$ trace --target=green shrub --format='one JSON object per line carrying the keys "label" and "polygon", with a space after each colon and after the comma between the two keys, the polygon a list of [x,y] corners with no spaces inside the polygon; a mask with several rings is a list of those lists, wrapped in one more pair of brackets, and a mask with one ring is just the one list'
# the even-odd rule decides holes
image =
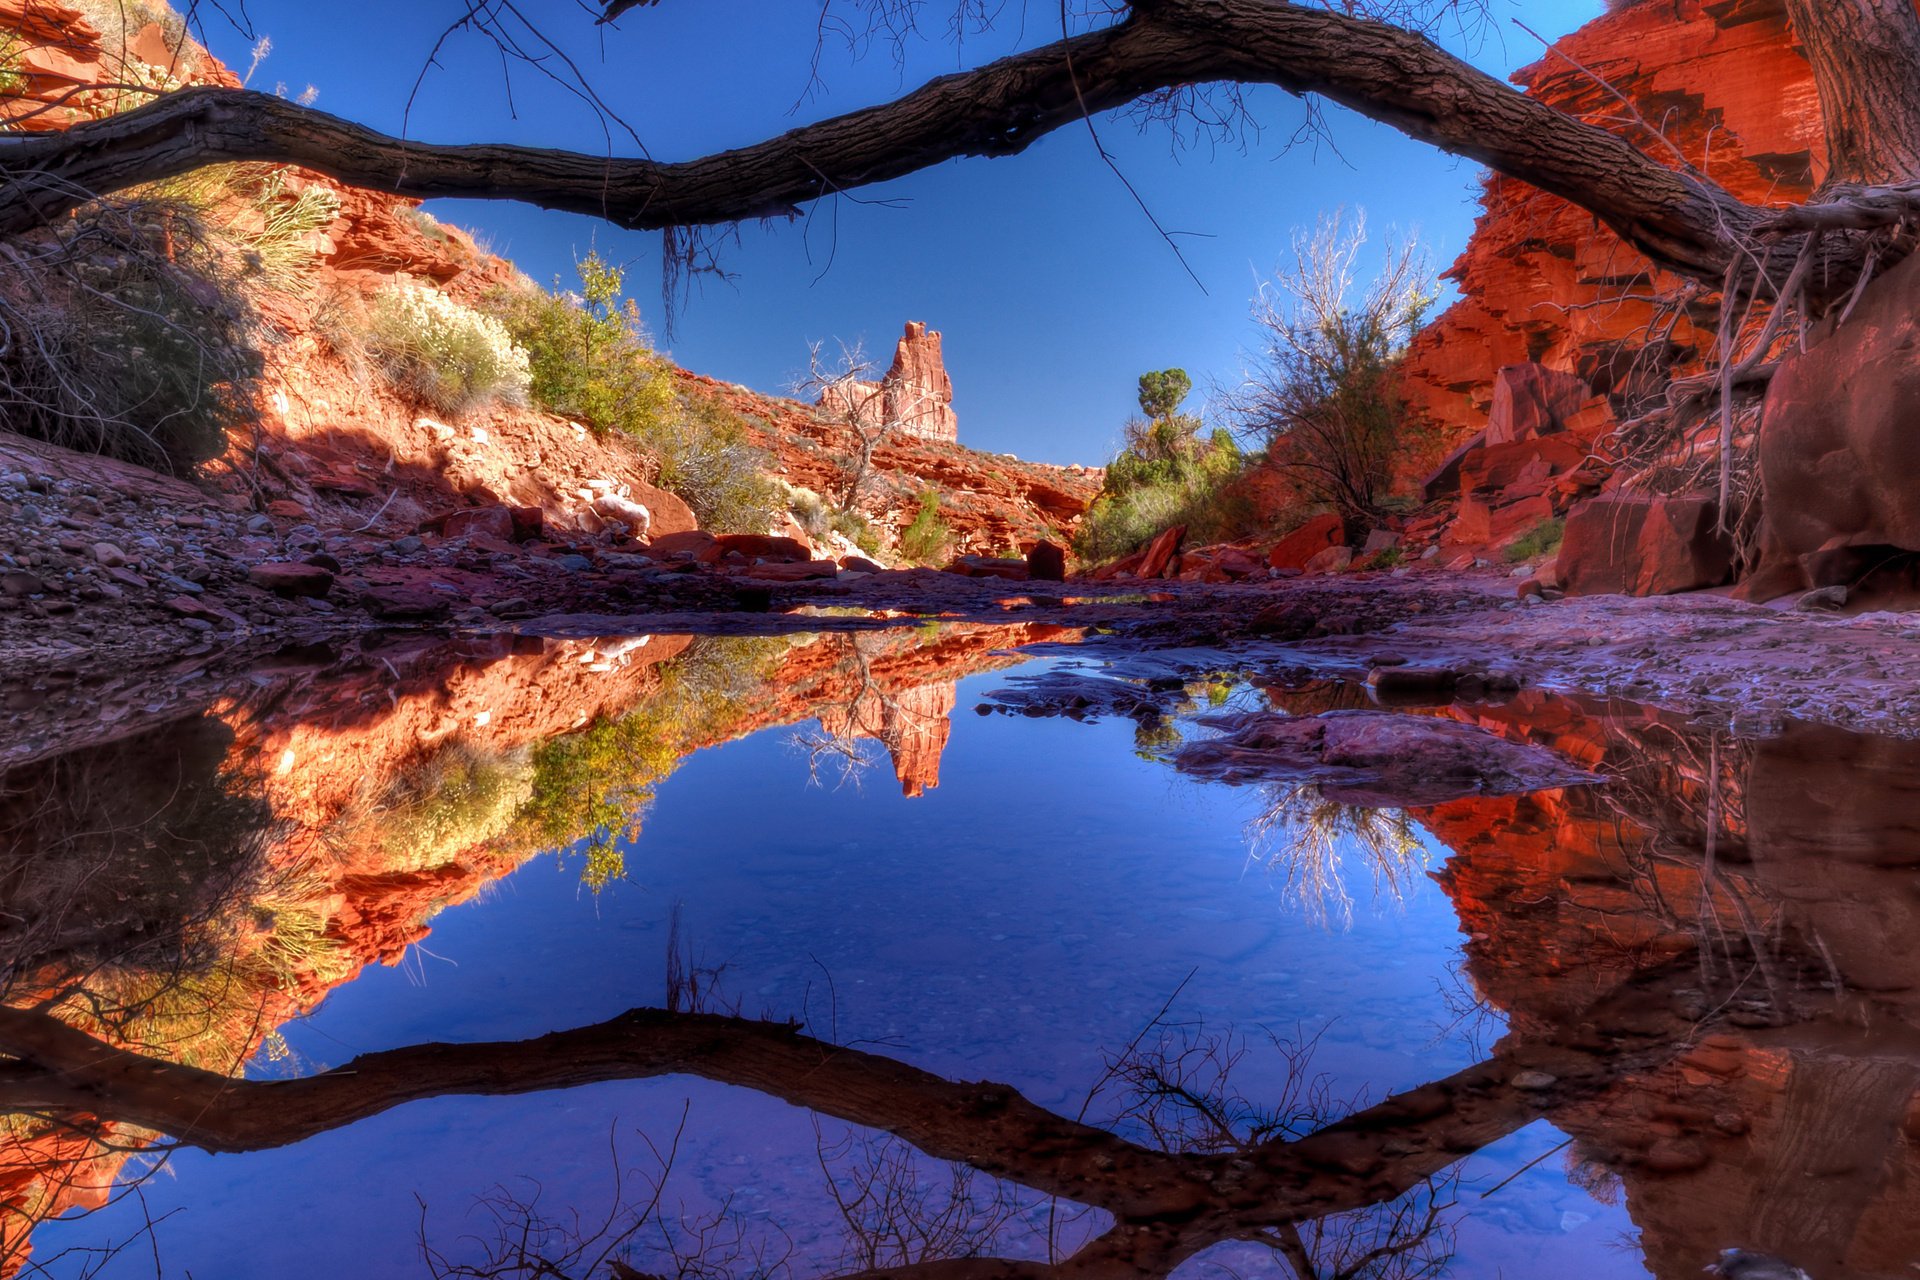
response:
{"label": "green shrub", "polygon": [[621,298],[622,273],[592,253],[578,263],[582,292],[576,297],[532,287],[514,290],[491,299],[489,305],[528,354],[531,397],[543,409],[582,422],[598,434],[620,433],[646,438],[654,437],[677,416],[671,365],[649,347],[634,302]]}
{"label": "green shrub", "polygon": [[913,519],[900,533],[899,548],[902,557],[912,563],[924,565],[934,564],[943,558],[951,541],[951,531],[940,513],[940,500],[937,491],[927,490],[920,495],[918,508]]}
{"label": "green shrub", "polygon": [[1244,457],[1227,431],[1217,431],[1204,443],[1189,433],[1185,444],[1176,444],[1159,456],[1144,456],[1137,450],[1156,448],[1152,435],[1123,451],[1109,466],[1102,493],[1083,519],[1074,539],[1076,555],[1093,564],[1130,554],[1166,528],[1186,524],[1190,543],[1221,541],[1250,531],[1251,513],[1234,486],[1245,465]]}
{"label": "green shrub", "polygon": [[1517,563],[1556,552],[1564,538],[1565,520],[1559,517],[1552,517],[1538,523],[1524,535],[1505,549],[1504,556],[1509,563]]}
{"label": "green shrub", "polygon": [[862,552],[869,557],[878,556],[881,550],[879,537],[869,521],[857,511],[843,510],[831,514],[830,528],[850,541]]}
{"label": "green shrub", "polygon": [[655,460],[654,482],[686,500],[703,527],[718,531],[765,531],[782,505],[765,456],[751,445],[746,422],[715,399],[677,395],[672,364],[650,348],[635,302],[622,296],[623,273],[592,252],[578,264],[582,291],[575,297],[528,287],[489,298],[487,305],[527,353],[530,393],[540,408],[585,423],[595,434],[625,436]]}
{"label": "green shrub", "polygon": [[443,293],[407,280],[398,280],[385,287],[374,299],[368,350],[393,385],[427,405],[448,414],[459,414],[492,402],[525,404],[530,380],[528,356],[500,321],[464,306]]}
{"label": "green shrub", "polygon": [[13,430],[83,451],[102,453],[157,468],[181,473],[224,452],[228,429],[251,418],[261,361],[253,342],[256,327],[236,273],[197,211],[176,200],[145,198],[98,202],[25,241],[11,271],[0,273],[0,320],[14,339],[0,347],[0,418]]}

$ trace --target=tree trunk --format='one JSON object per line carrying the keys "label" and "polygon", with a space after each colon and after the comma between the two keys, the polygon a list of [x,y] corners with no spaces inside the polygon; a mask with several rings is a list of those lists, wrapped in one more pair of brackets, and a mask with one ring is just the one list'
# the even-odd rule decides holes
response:
{"label": "tree trunk", "polygon": [[1822,189],[1841,184],[1888,185],[1920,179],[1920,15],[1913,0],[1786,0],[1787,8],[1812,69],[1823,116],[1829,158]]}
{"label": "tree trunk", "polygon": [[1295,94],[1321,94],[1421,139],[1584,206],[1663,267],[1717,281],[1733,253],[1726,231],[1747,229],[1758,216],[1715,185],[1655,162],[1621,138],[1529,98],[1404,29],[1327,10],[1266,0],[1156,0],[1117,25],[930,82],[892,103],[835,117],[751,146],[675,164],[495,144],[446,146],[403,141],[269,95],[207,88],[184,91],[132,112],[53,135],[0,139],[0,235],[28,230],[95,196],[222,161],[263,161],[304,165],[351,184],[420,197],[510,198],[598,216],[638,230],[710,224],[791,213],[807,201],[907,174],[954,157],[1013,155],[1054,129],[1159,91],[1220,80],[1275,84]]}

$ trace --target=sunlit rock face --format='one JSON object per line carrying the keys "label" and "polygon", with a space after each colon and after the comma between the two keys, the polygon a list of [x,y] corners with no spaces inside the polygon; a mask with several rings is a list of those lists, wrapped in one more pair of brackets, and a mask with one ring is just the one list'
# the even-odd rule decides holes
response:
{"label": "sunlit rock face", "polygon": [[[1488,177],[1481,216],[1466,250],[1447,273],[1463,297],[1415,340],[1406,393],[1448,447],[1487,424],[1499,369],[1529,361],[1579,376],[1604,395],[1697,359],[1713,339],[1682,317],[1668,335],[1644,298],[1675,285],[1586,212],[1513,179]],[[1625,6],[1594,19],[1515,77],[1530,93],[1582,119],[1622,131],[1657,160],[1692,165],[1745,201],[1784,204],[1806,198],[1824,163],[1822,120],[1808,64],[1796,50],[1781,0],[1682,1]],[[1619,92],[1646,123],[1623,123]]]}
{"label": "sunlit rock face", "polygon": [[929,330],[924,322],[908,322],[896,348],[891,367],[878,383],[862,382],[827,387],[820,398],[821,405],[839,413],[851,408],[877,426],[891,422],[899,432],[924,439],[948,442],[957,442],[957,418],[952,407],[954,386],[944,365],[940,332]]}

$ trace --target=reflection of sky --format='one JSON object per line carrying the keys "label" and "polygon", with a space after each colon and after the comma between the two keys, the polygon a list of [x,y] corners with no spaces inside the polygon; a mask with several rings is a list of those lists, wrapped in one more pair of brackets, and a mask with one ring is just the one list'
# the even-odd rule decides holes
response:
{"label": "reflection of sky", "polygon": [[[1303,923],[1263,872],[1249,871],[1243,833],[1253,793],[1193,784],[1133,754],[1133,726],[974,716],[971,706],[1004,675],[965,682],[940,787],[919,800],[901,799],[883,763],[863,790],[807,787],[805,761],[780,729],[694,756],[661,789],[622,883],[595,900],[549,858],[530,864],[478,901],[447,911],[404,968],[371,971],[286,1034],[292,1048],[319,1066],[414,1041],[516,1038],[592,1022],[662,999],[667,920],[676,901],[699,960],[726,964],[725,987],[747,1014],[808,1015],[817,1034],[863,1042],[954,1078],[1005,1080],[1048,1107],[1073,1115],[1106,1059],[1135,1036],[1190,973],[1172,1016],[1250,1032],[1322,1033],[1313,1070],[1330,1073],[1333,1096],[1369,1101],[1468,1065],[1471,1048],[1436,1031],[1453,1020],[1441,990],[1460,940],[1447,899],[1423,876],[1403,907],[1370,910],[1365,872],[1355,872],[1353,928],[1332,934]],[[823,1223],[813,1133],[804,1113],[746,1092],[665,1079],[518,1098],[444,1099],[415,1104],[287,1150],[223,1158],[183,1152],[146,1195],[155,1212],[184,1209],[161,1228],[166,1272],[205,1280],[263,1275],[419,1275],[416,1192],[432,1208],[436,1244],[476,1225],[467,1208],[495,1182],[520,1174],[540,1180],[549,1206],[597,1204],[607,1195],[609,1134],[638,1162],[637,1128],[666,1137],[691,1099],[675,1186],[695,1203],[732,1192],[744,1212],[775,1215],[803,1247]],[[1480,1193],[1553,1147],[1561,1135],[1537,1124],[1471,1164],[1460,1274],[1553,1274],[1577,1257],[1585,1275],[1642,1274],[1630,1256],[1604,1248],[1628,1222],[1567,1184],[1557,1154],[1483,1202]],[[130,1205],[40,1237],[39,1254],[136,1226]],[[1254,1051],[1235,1074],[1236,1088],[1256,1101],[1277,1084],[1278,1056]]]}

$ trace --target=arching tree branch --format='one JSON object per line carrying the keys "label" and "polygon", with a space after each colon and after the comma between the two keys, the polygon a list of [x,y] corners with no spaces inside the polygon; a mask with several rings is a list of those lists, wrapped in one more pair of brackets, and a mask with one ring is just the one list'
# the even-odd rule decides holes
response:
{"label": "arching tree branch", "polygon": [[1657,163],[1620,138],[1531,99],[1400,27],[1273,0],[1161,0],[1111,27],[934,80],[891,103],[828,119],[750,146],[673,164],[497,144],[433,145],[401,140],[268,95],[214,88],[190,89],[121,116],[77,126],[66,133],[0,140],[0,235],[28,230],[92,197],[221,161],[268,161],[304,165],[353,184],[423,197],[507,198],[604,217],[627,228],[657,229],[790,214],[808,200],[904,175],[954,157],[1012,155],[1065,123],[1166,89],[1215,81],[1275,84],[1292,93],[1322,95],[1433,144],[1584,206],[1659,264],[1700,278],[1719,279],[1739,235],[1760,215],[1715,186]]}

